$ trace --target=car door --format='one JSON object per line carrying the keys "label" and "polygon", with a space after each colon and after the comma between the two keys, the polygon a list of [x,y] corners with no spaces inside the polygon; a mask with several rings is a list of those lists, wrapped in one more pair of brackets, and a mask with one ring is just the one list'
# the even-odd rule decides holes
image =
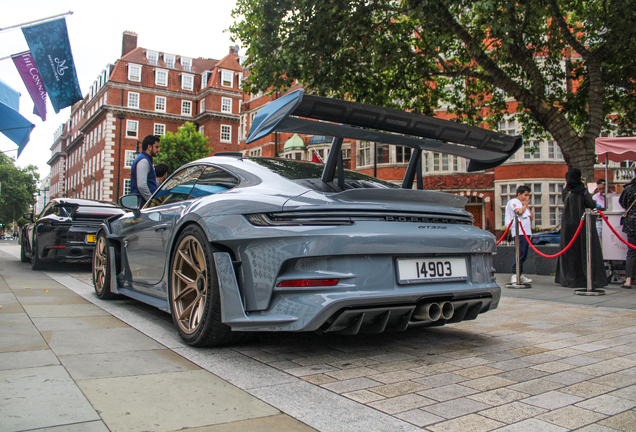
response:
{"label": "car door", "polygon": [[130,277],[133,283],[152,285],[158,284],[162,279],[172,231],[186,206],[190,204],[190,193],[205,167],[201,165],[184,168],[162,184],[140,212],[139,217],[127,224],[127,228],[123,232],[123,241]]}

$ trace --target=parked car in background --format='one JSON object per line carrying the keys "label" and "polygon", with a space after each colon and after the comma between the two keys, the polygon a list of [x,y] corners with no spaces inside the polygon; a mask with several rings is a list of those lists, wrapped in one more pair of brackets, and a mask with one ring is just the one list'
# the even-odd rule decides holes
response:
{"label": "parked car in background", "polygon": [[33,213],[28,213],[23,216],[31,222],[22,227],[20,236],[21,248],[21,262],[31,262],[31,267],[35,270],[42,269],[47,262],[59,261],[78,262],[90,262],[95,245],[95,234],[105,218],[125,213],[120,207],[112,203],[81,199],[65,198],[57,198],[50,201],[36,218]]}
{"label": "parked car in background", "polygon": [[[410,327],[443,325],[472,319],[498,306],[501,289],[495,282],[492,256],[496,247],[494,235],[473,226],[473,216],[464,208],[468,198],[451,194],[413,189],[423,150],[441,151],[471,159],[468,171],[476,171],[498,166],[523,146],[522,138],[425,116],[356,103],[306,95],[301,90],[284,96],[261,109],[252,123],[247,142],[253,142],[275,131],[334,136],[325,164],[223,153],[184,165],[165,181],[143,207],[137,195],[122,196],[119,203],[130,212],[105,221],[98,233],[93,265],[93,281],[97,296],[105,300],[123,294],[169,312],[180,336],[188,345],[203,346],[234,343],[248,331],[315,331],[349,334],[403,331]],[[390,143],[407,149],[412,159],[400,185],[344,169],[341,145],[344,138]]]}
{"label": "parked car in background", "polygon": [[560,244],[560,236],[561,226],[559,225],[552,230],[536,233],[534,233],[531,238],[531,242],[535,245]]}

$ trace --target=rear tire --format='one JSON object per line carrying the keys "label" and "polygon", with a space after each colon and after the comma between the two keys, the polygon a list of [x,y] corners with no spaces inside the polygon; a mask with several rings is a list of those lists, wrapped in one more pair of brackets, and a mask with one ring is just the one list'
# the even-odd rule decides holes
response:
{"label": "rear tire", "polygon": [[33,244],[31,254],[31,259],[30,261],[32,270],[43,270],[45,267],[45,265],[39,257],[38,254],[38,250],[37,241],[34,237]]}
{"label": "rear tire", "polygon": [[186,344],[199,347],[224,345],[236,342],[244,338],[244,333],[233,332],[229,326],[221,322],[221,305],[217,275],[212,256],[213,251],[203,231],[197,225],[190,225],[180,235],[173,250],[170,263],[169,298],[173,321],[181,338]]}
{"label": "rear tire", "polygon": [[98,234],[93,255],[92,277],[95,290],[97,297],[103,300],[109,300],[117,298],[119,296],[111,292],[110,287],[110,283],[112,275],[110,269],[110,259],[108,249],[108,244],[106,236],[103,231]]}

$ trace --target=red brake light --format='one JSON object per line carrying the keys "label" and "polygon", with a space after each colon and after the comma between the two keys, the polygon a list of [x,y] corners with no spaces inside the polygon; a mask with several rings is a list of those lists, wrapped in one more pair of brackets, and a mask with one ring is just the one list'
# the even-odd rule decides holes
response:
{"label": "red brake light", "polygon": [[305,279],[301,280],[289,280],[281,282],[276,287],[309,287],[330,286],[334,286],[339,283],[339,279]]}

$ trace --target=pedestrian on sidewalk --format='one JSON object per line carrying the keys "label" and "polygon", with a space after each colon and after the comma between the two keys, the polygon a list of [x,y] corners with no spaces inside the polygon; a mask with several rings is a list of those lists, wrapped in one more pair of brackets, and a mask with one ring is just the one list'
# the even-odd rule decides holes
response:
{"label": "pedestrian on sidewalk", "polygon": [[[526,260],[529,246],[528,242],[523,234],[524,231],[530,238],[532,234],[531,225],[533,217],[532,213],[528,207],[530,202],[530,187],[523,185],[518,187],[516,191],[517,197],[510,200],[506,205],[505,220],[505,225],[508,226],[513,219],[515,214],[519,215],[519,221],[520,225],[523,229],[519,234],[519,243],[520,283],[531,283],[532,280],[523,275],[523,265]],[[516,255],[513,261],[512,270],[511,283],[517,283],[516,266]],[[510,229],[511,235],[516,239],[515,223],[513,223]]]}
{"label": "pedestrian on sidewalk", "polygon": [[143,204],[147,201],[156,190],[158,186],[155,170],[153,164],[153,157],[157,157],[159,150],[159,137],[152,135],[147,135],[142,142],[142,151],[135,159],[131,167],[131,194],[136,194],[141,196]]}
{"label": "pedestrian on sidewalk", "polygon": [[[562,216],[560,246],[562,251],[569,244],[576,232],[586,208],[594,209],[596,204],[591,195],[582,181],[582,174],[579,169],[573,168],[566,173],[566,186],[563,190],[562,195],[564,207]],[[584,226],[570,248],[557,259],[555,282],[565,287],[576,288],[587,288],[587,269],[586,230]],[[608,285],[604,264],[602,251],[597,230],[591,229],[591,238],[592,288],[599,288]]]}
{"label": "pedestrian on sidewalk", "polygon": [[[635,177],[630,183],[626,185],[619,199],[619,204],[626,210],[625,215],[622,219],[623,230],[627,235],[627,242],[633,245],[636,245],[636,205],[633,204],[636,202],[636,171],[635,173]],[[632,280],[635,275],[634,273],[636,269],[636,249],[628,247],[626,259],[626,279],[622,287],[630,289]]]}

